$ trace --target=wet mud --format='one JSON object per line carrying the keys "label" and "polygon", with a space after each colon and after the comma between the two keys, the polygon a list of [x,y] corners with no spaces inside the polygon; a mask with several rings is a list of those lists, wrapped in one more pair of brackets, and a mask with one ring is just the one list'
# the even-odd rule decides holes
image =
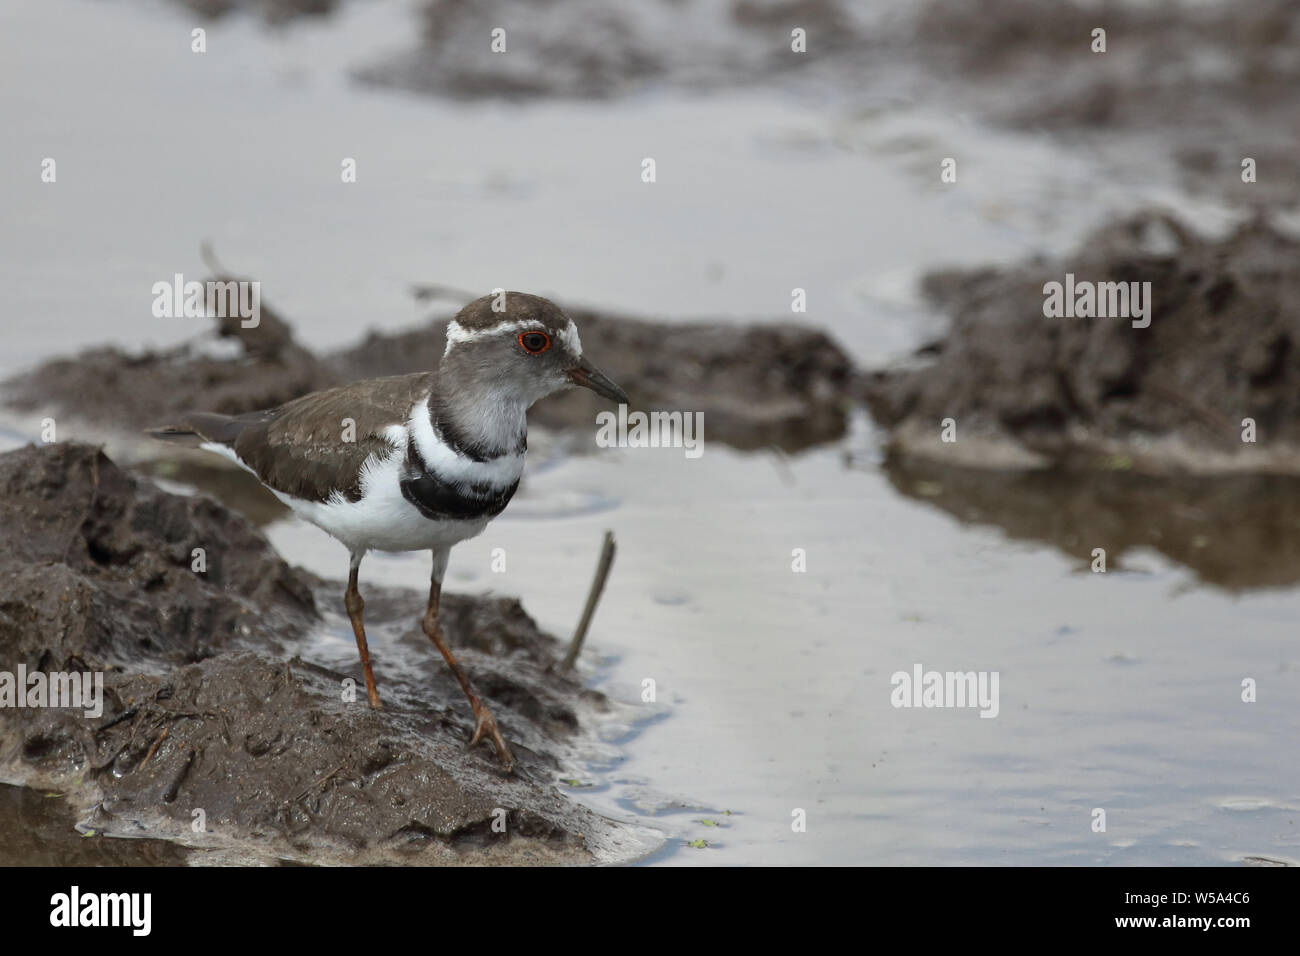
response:
{"label": "wet mud", "polygon": [[639,836],[567,799],[552,783],[585,732],[584,721],[613,705],[554,668],[559,643],[538,629],[516,600],[445,595],[444,630],[515,750],[520,769],[505,776],[486,747],[467,748],[473,721],[461,691],[418,626],[425,595],[377,587],[365,589],[372,649],[398,642],[420,666],[398,671],[375,654],[385,711],[369,709],[358,664],[339,669],[297,653],[302,637],[329,624],[344,587],[286,565],[248,521],[203,496],[173,496],[122,470],[94,446],[58,443],[0,454],[0,581],[0,670],[17,673],[102,673],[102,714],[87,716],[85,707],[0,707],[0,773],[6,781],[63,795],[83,830],[115,836],[148,836],[246,861],[429,863],[581,863],[628,858],[653,848]]}
{"label": "wet mud", "polygon": [[209,19],[218,20],[236,13],[251,13],[269,24],[281,24],[302,18],[321,17],[334,12],[339,6],[338,0],[173,0],[177,6]]}
{"label": "wet mud", "polygon": [[[887,427],[894,452],[967,467],[1038,467],[1053,465],[1156,473],[1300,473],[1300,276],[1295,269],[1300,243],[1257,218],[1220,240],[1200,237],[1166,214],[1147,211],[1098,231],[1060,261],[1036,260],[1012,267],[930,273],[925,290],[953,319],[945,338],[921,347],[910,366],[876,372],[866,390],[873,415]],[[1142,284],[1150,293],[1149,327],[1134,327],[1145,318],[1045,317],[1046,283],[1064,283],[1068,272],[1080,282]],[[953,421],[947,440],[941,423]]]}
{"label": "wet mud", "polygon": [[[1159,144],[1160,151],[1174,160],[1186,187],[1249,206],[1295,206],[1300,195],[1300,170],[1295,162],[1295,140],[1300,127],[1300,99],[1294,95],[1300,78],[1300,6],[1288,0],[1192,4],[1168,2],[1041,3],[1036,0],[999,0],[970,4],[934,1],[921,8],[912,39],[929,75],[992,122],[1018,129],[1047,131],[1084,142],[1093,134]],[[1260,171],[1254,183],[1242,183],[1242,160],[1251,156]],[[1094,52],[1094,30],[1105,30],[1105,51]]]}
{"label": "wet mud", "polygon": [[[838,0],[796,0],[774,3],[752,0],[700,4],[660,0],[636,4],[615,5],[592,0],[550,0],[541,4],[524,0],[431,0],[420,7],[418,42],[403,52],[357,71],[366,82],[453,97],[525,100],[543,98],[604,99],[632,94],[650,85],[672,85],[694,89],[708,89],[784,78],[822,66],[818,58],[792,52],[790,30],[797,25],[815,38],[815,49],[838,65],[845,57],[864,58],[861,41],[868,34],[852,4]],[[495,27],[504,29],[505,55],[493,53],[489,44]]]}
{"label": "wet mud", "polygon": [[[290,321],[263,302],[260,325],[244,330],[237,319],[214,320],[213,335],[238,341],[241,354],[219,358],[200,340],[169,350],[134,354],[114,346],[95,347],[73,357],[51,359],[0,384],[0,400],[26,422],[28,433],[37,434],[43,415],[84,427],[95,436],[143,431],[196,409],[234,414],[272,407],[309,392],[362,379],[437,369],[444,349],[447,315],[405,332],[372,332],[354,347],[323,355],[313,354],[294,338]],[[739,325],[725,322],[667,324],[579,308],[568,308],[582,335],[584,351],[632,397],[632,409],[703,413],[706,440],[746,449],[774,446],[793,452],[841,437],[862,380],[847,356],[825,332],[789,323]],[[594,443],[597,413],[608,404],[586,390],[571,390],[545,399],[530,411],[530,422],[559,430],[584,430]]]}
{"label": "wet mud", "polygon": [[[1286,0],[1206,4],[1003,0],[974,4],[934,0],[910,9],[888,10],[844,0],[722,0],[706,3],[665,0],[617,6],[590,0],[428,0],[414,17],[417,40],[394,36],[397,52],[355,71],[361,81],[445,97],[475,99],[608,99],[664,87],[709,91],[761,83],[794,86],[853,106],[902,95],[981,116],[992,124],[1086,141],[1097,133],[1155,142],[1189,187],[1249,206],[1296,205],[1300,183],[1293,147],[1300,128],[1300,55],[1300,7]],[[271,18],[327,7],[329,3],[269,2],[245,4]],[[1250,156],[1261,172],[1249,186],[1241,182],[1241,162]],[[505,28],[505,51],[494,53],[489,42],[493,27]],[[805,53],[791,50],[793,29],[805,31]],[[1093,50],[1096,29],[1105,30],[1105,50]],[[235,0],[202,0],[225,9]]]}

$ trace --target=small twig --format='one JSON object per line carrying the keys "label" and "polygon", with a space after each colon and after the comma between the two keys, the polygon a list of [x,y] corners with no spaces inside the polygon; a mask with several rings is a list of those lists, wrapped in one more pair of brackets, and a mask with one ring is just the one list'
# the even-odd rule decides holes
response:
{"label": "small twig", "polygon": [[562,671],[567,672],[572,668],[579,654],[614,560],[616,549],[614,537],[612,531],[606,531],[596,573],[579,623],[561,666]]}
{"label": "small twig", "polygon": [[230,275],[217,258],[213,245],[210,240],[205,239],[200,242],[199,252],[202,260],[211,273],[217,276],[221,276]]}
{"label": "small twig", "polygon": [[295,797],[284,805],[287,808],[295,804],[306,796],[312,789],[323,785],[336,775],[346,764],[341,764],[323,778],[310,784]]}
{"label": "small twig", "polygon": [[164,727],[162,731],[156,739],[148,751],[144,759],[140,764],[138,769],[142,769],[154,755],[156,751],[168,734],[170,728]]}
{"label": "small twig", "polygon": [[794,487],[797,483],[794,473],[789,463],[789,459],[784,450],[775,445],[769,445],[768,450],[773,453],[772,465],[786,486]]}
{"label": "small twig", "polygon": [[155,703],[145,704],[151,715],[159,714],[166,715],[167,718],[197,718],[202,717],[215,718],[224,716],[221,713],[213,711],[196,711],[174,710],[168,708],[162,707]]}
{"label": "small twig", "polygon": [[138,712],[138,708],[131,708],[114,718],[103,724],[94,731],[97,734],[107,730],[108,729],[134,717]]}
{"label": "small twig", "polygon": [[463,303],[467,303],[478,297],[475,293],[451,286],[435,283],[411,285],[411,293],[416,301],[421,303],[436,299],[446,299],[459,300]]}

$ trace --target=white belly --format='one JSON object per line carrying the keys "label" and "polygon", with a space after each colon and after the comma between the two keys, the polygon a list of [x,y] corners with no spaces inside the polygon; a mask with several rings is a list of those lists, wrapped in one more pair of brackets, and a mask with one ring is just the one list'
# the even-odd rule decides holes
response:
{"label": "white belly", "polygon": [[[354,502],[337,495],[328,502],[318,502],[297,498],[267,487],[274,495],[300,517],[316,525],[341,542],[353,553],[375,550],[392,551],[442,550],[481,533],[491,518],[430,520],[402,496],[399,482],[403,455],[395,448],[393,453],[381,459],[374,456],[368,461],[361,483],[362,497]],[[215,443],[204,443],[202,447],[220,454],[253,473],[230,449]]]}
{"label": "white belly", "polygon": [[368,550],[401,551],[444,549],[481,533],[489,522],[489,518],[465,520],[427,518],[403,496],[399,484],[402,455],[396,452],[381,461],[372,460],[368,465],[369,474],[362,482],[362,497],[354,503],[339,496],[328,502],[311,502],[272,491],[298,515],[321,528],[344,544],[353,553]]}

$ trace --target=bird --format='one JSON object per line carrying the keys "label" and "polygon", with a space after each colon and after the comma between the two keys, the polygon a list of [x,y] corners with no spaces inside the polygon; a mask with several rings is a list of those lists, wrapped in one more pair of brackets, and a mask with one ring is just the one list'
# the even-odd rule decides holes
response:
{"label": "bird", "polygon": [[430,589],[421,627],[442,655],[468,700],[476,721],[469,746],[489,740],[507,773],[513,771],[515,759],[497,724],[444,639],[437,612],[451,547],[478,534],[507,507],[520,482],[527,448],[527,409],[542,397],[579,385],[622,405],[630,402],[626,393],[584,357],[576,324],[558,305],[541,296],[499,290],[466,304],[447,325],[445,350],[436,370],[372,379],[310,393],[273,408],[235,415],[199,411],[180,416],[178,423],[150,430],[152,437],[220,454],[250,472],[296,514],[342,543],[350,555],[344,603],[356,640],[371,708],[382,711],[366,637],[358,578],[361,561],[370,550],[397,552],[428,550],[433,555]]}

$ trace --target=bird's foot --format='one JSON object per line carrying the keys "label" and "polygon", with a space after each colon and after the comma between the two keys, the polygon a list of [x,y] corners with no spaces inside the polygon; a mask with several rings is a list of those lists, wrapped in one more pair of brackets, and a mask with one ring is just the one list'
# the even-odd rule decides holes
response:
{"label": "bird's foot", "polygon": [[507,773],[514,771],[514,759],[510,750],[500,732],[494,719],[486,706],[479,702],[474,708],[476,719],[476,728],[469,745],[471,748],[485,738],[491,741]]}

